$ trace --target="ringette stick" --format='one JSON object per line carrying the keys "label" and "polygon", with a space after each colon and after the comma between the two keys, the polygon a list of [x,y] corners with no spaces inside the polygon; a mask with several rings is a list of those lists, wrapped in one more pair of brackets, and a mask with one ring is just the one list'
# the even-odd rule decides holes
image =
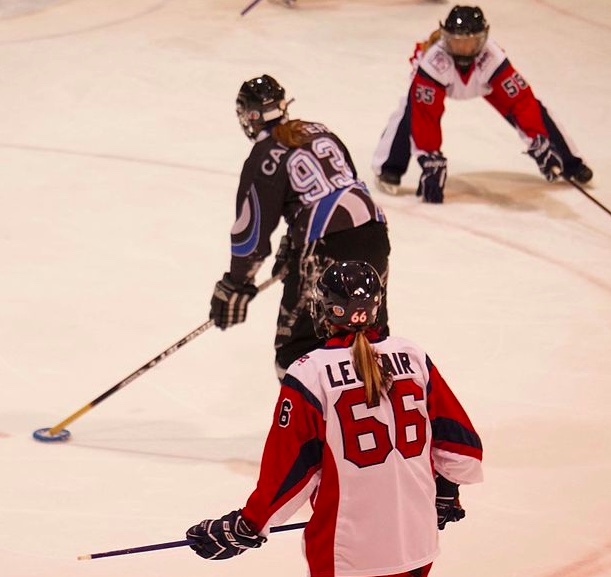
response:
{"label": "ringette stick", "polygon": [[553,168],[553,173],[557,176],[562,176],[563,180],[575,187],[579,191],[583,194],[602,209],[608,214],[611,215],[611,211],[605,206],[595,198],[591,195],[578,183],[574,180],[566,176],[562,173],[558,167]]}
{"label": "ringette stick", "polygon": [[562,175],[564,180],[572,185],[583,194],[608,214],[611,215],[611,211],[605,206],[595,198],[586,191],[582,186],[572,179],[566,177],[566,176]]}
{"label": "ringette stick", "polygon": [[[194,541],[188,539],[186,540],[174,541],[124,549],[78,556],[77,560],[87,560],[115,556],[166,549],[191,545]],[[306,522],[299,522],[290,524],[272,527],[270,529],[270,533],[301,529],[306,526]]]}
{"label": "ringette stick", "polygon": [[254,0],[248,4],[240,13],[241,17],[245,15],[258,4],[261,0]]}
{"label": "ringette stick", "polygon": [[[33,436],[36,440],[46,442],[69,440],[71,433],[63,427],[65,427],[86,413],[94,407],[130,383],[195,338],[215,325],[214,320],[210,320],[201,325],[177,342],[108,390],[56,425],[50,428],[44,428],[34,431]],[[271,277],[258,287],[259,292],[264,290],[274,283],[280,277]]]}

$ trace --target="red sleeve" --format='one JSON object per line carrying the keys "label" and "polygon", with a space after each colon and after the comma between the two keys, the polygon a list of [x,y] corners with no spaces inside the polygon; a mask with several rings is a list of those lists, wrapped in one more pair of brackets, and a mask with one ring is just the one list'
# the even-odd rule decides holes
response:
{"label": "red sleeve", "polygon": [[269,523],[272,516],[275,524],[281,523],[290,517],[310,496],[313,489],[307,487],[308,483],[321,466],[325,427],[322,415],[322,408],[315,397],[296,380],[288,377],[290,385],[282,384],[274,415],[274,419],[265,444],[257,487],[248,500],[243,510],[243,514],[257,532],[261,532]]}
{"label": "red sleeve", "polygon": [[426,74],[422,69],[418,69],[409,90],[409,104],[411,112],[411,132],[416,148],[426,152],[439,151],[442,143],[441,118],[445,109],[444,101],[446,94],[445,88]]}
{"label": "red sleeve", "polygon": [[482,446],[481,441],[467,414],[433,363],[427,357],[427,364],[429,368],[429,378],[427,407],[432,427],[433,438],[432,447],[460,455],[472,457],[480,461],[482,460]]}
{"label": "red sleeve", "polygon": [[529,85],[507,60],[489,81],[492,92],[484,98],[515,127],[519,129],[532,139],[539,134],[549,137],[542,117],[540,103],[535,97]]}

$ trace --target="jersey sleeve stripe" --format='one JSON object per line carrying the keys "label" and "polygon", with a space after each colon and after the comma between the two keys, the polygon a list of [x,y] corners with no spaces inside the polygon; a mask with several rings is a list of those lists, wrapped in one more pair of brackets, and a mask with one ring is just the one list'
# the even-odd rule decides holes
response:
{"label": "jersey sleeve stripe", "polygon": [[482,449],[452,442],[444,441],[436,441],[434,444],[433,450],[437,449],[447,451],[447,452],[473,458],[481,462],[483,457]]}
{"label": "jersey sleeve stripe", "polygon": [[507,68],[510,64],[508,59],[504,59],[501,63],[491,75],[488,81],[489,84]]}
{"label": "jersey sleeve stripe", "polygon": [[261,211],[259,199],[254,184],[246,201],[250,210],[248,217],[250,230],[247,238],[240,241],[237,240],[237,234],[232,231],[232,235],[231,252],[233,256],[244,257],[253,253],[259,243],[261,224]]}
{"label": "jersey sleeve stripe", "polygon": [[322,416],[323,412],[322,404],[311,391],[304,386],[297,378],[288,373],[286,373],[282,381],[282,385],[290,388],[294,390],[304,397],[304,399],[318,411]]}
{"label": "jersey sleeve stripe", "polygon": [[436,447],[442,442],[448,442],[456,445],[460,447],[470,448],[476,450],[481,456],[482,450],[482,444],[478,434],[468,429],[458,422],[452,419],[443,417],[438,417],[431,421],[434,443]]}
{"label": "jersey sleeve stripe", "polygon": [[310,479],[308,473],[322,461],[322,449],[323,443],[318,439],[312,439],[302,445],[300,449],[299,454],[271,502],[272,505],[279,500],[287,493],[296,487],[297,485],[304,484],[304,480]]}
{"label": "jersey sleeve stripe", "polygon": [[444,90],[447,88],[446,86],[426,72],[422,67],[419,67],[417,72],[417,76],[421,78],[425,79],[435,85]]}

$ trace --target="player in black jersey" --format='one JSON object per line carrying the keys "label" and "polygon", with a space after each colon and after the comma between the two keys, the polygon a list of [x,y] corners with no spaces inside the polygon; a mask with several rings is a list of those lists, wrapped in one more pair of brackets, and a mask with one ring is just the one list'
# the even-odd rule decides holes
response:
{"label": "player in black jersey", "polygon": [[[348,150],[341,140],[323,124],[298,120],[289,120],[284,88],[271,76],[263,75],[243,83],[237,97],[236,110],[242,128],[254,146],[242,169],[236,203],[236,219],[231,231],[231,262],[229,271],[216,283],[211,302],[210,318],[223,330],[246,319],[247,305],[256,294],[255,275],[271,251],[270,237],[283,218],[288,228],[277,255],[273,274],[282,276],[284,290],[280,305],[275,342],[277,371],[280,379],[292,362],[319,346],[321,340],[316,336],[308,308],[314,282],[323,270],[336,260],[366,260],[374,266],[386,285],[390,248],[385,215],[373,200],[364,182],[357,178],[357,172]],[[388,333],[385,302],[378,318],[382,331]]]}

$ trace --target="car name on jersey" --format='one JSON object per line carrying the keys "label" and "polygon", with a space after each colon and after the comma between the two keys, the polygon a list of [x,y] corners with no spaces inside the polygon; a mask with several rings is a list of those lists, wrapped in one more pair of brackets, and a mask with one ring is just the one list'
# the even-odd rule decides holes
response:
{"label": "car name on jersey", "polygon": [[[270,150],[267,157],[261,162],[261,170],[265,175],[270,176],[274,175],[282,161],[283,158],[291,149],[281,143],[277,143],[275,147]],[[326,134],[329,132],[327,127],[325,125],[318,123],[305,123],[303,126],[303,130],[308,133],[313,135],[318,134]]]}
{"label": "car name on jersey", "polygon": [[[355,368],[350,360],[346,360],[337,363],[325,365],[326,373],[331,387],[338,387],[353,384],[359,381]],[[403,352],[381,353],[380,359],[384,372],[392,374],[394,376],[408,374],[414,374],[408,354]]]}

